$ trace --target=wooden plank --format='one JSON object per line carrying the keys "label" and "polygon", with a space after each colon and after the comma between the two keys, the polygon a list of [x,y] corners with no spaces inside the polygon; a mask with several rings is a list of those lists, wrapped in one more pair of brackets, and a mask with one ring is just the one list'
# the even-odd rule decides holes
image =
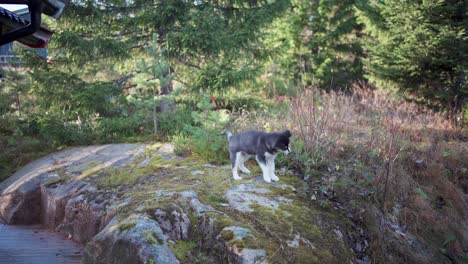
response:
{"label": "wooden plank", "polygon": [[64,235],[55,233],[46,229],[41,226],[12,226],[0,224],[0,264],[18,264],[22,263],[39,264],[43,263],[52,264],[77,264],[81,262],[83,249],[82,245],[74,241],[66,239]]}

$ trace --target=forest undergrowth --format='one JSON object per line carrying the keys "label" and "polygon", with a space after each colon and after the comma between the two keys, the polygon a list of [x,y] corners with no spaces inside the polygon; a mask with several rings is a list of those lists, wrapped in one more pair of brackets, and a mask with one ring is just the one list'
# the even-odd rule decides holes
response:
{"label": "forest undergrowth", "polygon": [[273,118],[267,114],[255,113],[244,113],[233,123],[240,129],[291,129],[294,136],[292,144],[293,153],[281,159],[282,165],[294,168],[307,183],[311,201],[325,207],[338,207],[347,212],[356,224],[356,228],[362,227],[366,232],[360,234],[369,239],[369,247],[363,246],[372,258],[374,263],[466,263],[468,254],[468,195],[468,136],[466,128],[453,127],[442,112],[436,113],[387,93],[356,84],[347,93],[331,91],[327,93],[317,89],[307,89],[297,96],[288,98],[289,111]]}

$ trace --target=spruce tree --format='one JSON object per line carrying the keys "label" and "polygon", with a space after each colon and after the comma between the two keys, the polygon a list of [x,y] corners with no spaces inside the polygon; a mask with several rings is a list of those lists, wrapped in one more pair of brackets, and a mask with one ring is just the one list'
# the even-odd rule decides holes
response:
{"label": "spruce tree", "polygon": [[188,87],[198,90],[221,91],[226,88],[233,87],[247,79],[253,78],[258,74],[263,54],[259,41],[263,29],[288,6],[288,0],[263,1],[182,1],[178,0],[160,1],[131,1],[113,0],[89,1],[71,1],[61,20],[47,20],[47,25],[55,32],[52,40],[48,47],[49,63],[29,54],[24,57],[28,59],[29,72],[32,80],[32,94],[36,97],[39,115],[53,115],[61,122],[94,123],[95,120],[114,117],[132,112],[124,98],[128,95],[139,91],[133,88],[138,85],[134,78],[143,72],[138,66],[141,59],[148,57],[146,52],[154,34],[158,36],[156,49],[165,50],[167,60],[171,66],[161,79],[169,79],[158,90],[160,96],[172,92],[172,78],[165,78],[171,75]]}
{"label": "spruce tree", "polygon": [[158,132],[157,125],[158,122],[157,117],[158,108],[161,109],[165,105],[169,105],[169,98],[167,98],[167,92],[161,92],[162,89],[167,89],[168,85],[173,78],[173,74],[171,74],[170,65],[167,61],[167,56],[166,58],[167,50],[158,48],[158,36],[154,35],[153,40],[147,49],[147,58],[142,59],[137,65],[139,73],[135,74],[135,82],[138,86],[136,88],[139,92],[132,96],[129,96],[127,99],[137,105],[140,104],[139,108],[142,109],[148,108],[152,110],[153,126],[153,132],[156,136]]}
{"label": "spruce tree", "polygon": [[315,14],[310,19],[312,35],[308,44],[311,50],[311,67],[322,88],[327,89],[334,89],[338,88],[345,89],[353,82],[362,79],[362,49],[359,40],[360,32],[360,28],[357,24],[355,14],[353,7],[357,1],[355,0],[334,1],[330,0],[318,0]]}
{"label": "spruce tree", "polygon": [[[262,51],[258,41],[262,33],[262,28],[266,26],[288,6],[288,0],[263,1],[238,0],[232,1],[198,1],[162,0],[147,1],[139,0],[133,1],[105,0],[98,1],[73,2],[59,27],[58,36],[55,40],[62,57],[74,58],[77,63],[96,64],[116,62],[115,67],[124,78],[138,71],[135,62],[145,56],[145,49],[150,42],[153,34],[159,35],[157,42],[160,49],[165,48],[168,52],[167,56],[179,81],[199,90],[219,90],[239,84],[243,80],[256,76]],[[172,90],[171,82],[159,92],[166,94]]]}
{"label": "spruce tree", "polygon": [[353,0],[340,1],[322,0],[315,1],[293,0],[290,8],[281,18],[276,20],[273,29],[269,31],[269,36],[265,42],[267,47],[274,55],[272,61],[283,69],[285,75],[309,84],[317,82],[322,89],[336,89],[345,88],[351,83],[362,78],[362,49],[359,42],[360,32],[360,27],[357,23],[353,7],[357,1]]}
{"label": "spruce tree", "polygon": [[370,80],[381,87],[394,87],[407,98],[433,108],[449,110],[451,120],[454,120],[454,115],[461,110],[467,97],[467,64],[468,60],[465,10],[463,1],[439,1],[389,0],[381,1],[373,0],[358,6],[357,11],[359,20],[365,27],[365,31],[369,37],[363,42],[368,58],[366,62],[366,71]]}

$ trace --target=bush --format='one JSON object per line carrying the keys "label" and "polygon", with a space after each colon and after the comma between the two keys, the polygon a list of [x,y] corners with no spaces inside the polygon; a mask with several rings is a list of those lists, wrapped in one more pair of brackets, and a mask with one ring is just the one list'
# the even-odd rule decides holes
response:
{"label": "bush", "polygon": [[[196,126],[191,126],[189,125],[185,126],[185,130],[189,133],[190,137],[191,153],[206,161],[219,164],[225,162],[228,158],[227,142],[225,136],[221,134],[223,130],[224,125],[228,122],[230,118],[226,111],[222,110],[218,111],[213,111],[205,110],[202,112],[191,112]],[[205,106],[198,105],[203,108]]]}
{"label": "bush", "polygon": [[173,142],[174,146],[174,153],[179,156],[185,157],[191,154],[191,145],[190,139],[189,137],[182,134],[177,134],[172,137],[171,142]]}
{"label": "bush", "polygon": [[[458,168],[466,168],[466,155],[458,152],[467,145],[463,142],[449,142],[460,138],[452,136],[458,132],[450,129],[450,123],[443,114],[421,109],[418,105],[406,102],[382,91],[354,87],[350,95],[335,92],[323,93],[308,91],[300,96],[291,100],[290,117],[293,121],[292,134],[296,137],[292,142],[293,152],[284,159],[288,166],[302,171],[309,184],[309,192],[317,195],[319,199],[337,201],[355,213],[364,210],[370,215],[376,213],[363,224],[373,238],[370,243],[372,257],[379,261],[392,258],[397,262],[404,262],[421,256],[417,250],[407,251],[408,245],[403,243],[401,248],[389,248],[393,245],[388,242],[393,231],[381,227],[382,221],[403,226],[409,226],[407,233],[416,237],[424,246],[432,251],[430,262],[447,262],[448,258],[441,253],[440,249],[449,234],[455,234],[458,238],[463,238],[461,225],[466,221],[466,202],[463,198],[463,188],[467,187],[466,181],[461,180],[463,172]],[[452,252],[449,259],[461,259],[461,252]],[[445,202],[436,210],[432,210],[432,206],[441,200]],[[465,246],[463,239],[454,242]],[[444,145],[443,138],[449,141]],[[462,135],[467,131],[458,131]]]}
{"label": "bush", "polygon": [[11,114],[4,114],[6,115],[2,115],[0,121],[0,134],[5,135],[12,135],[17,129],[17,124],[18,118],[15,116]]}
{"label": "bush", "polygon": [[[243,96],[235,95],[215,95],[207,99],[212,100],[213,107],[220,109],[227,109],[234,112],[241,108],[250,110],[259,109],[265,106],[268,103],[261,97],[249,95],[241,95]],[[175,101],[178,106],[190,110],[194,110],[198,109],[198,103],[202,100],[207,100],[205,99],[191,95],[180,95],[175,98]]]}
{"label": "bush", "polygon": [[87,123],[81,124],[77,122],[69,122],[65,121],[58,116],[44,114],[46,115],[37,116],[37,124],[39,128],[39,133],[41,138],[55,146],[62,145],[85,145],[90,144],[94,142],[94,132],[91,126]]}
{"label": "bush", "polygon": [[192,147],[191,152],[198,157],[208,162],[216,164],[221,164],[226,162],[229,158],[227,146],[227,141],[225,136],[221,135],[219,130],[207,130],[200,128],[191,128],[191,136],[190,143]]}
{"label": "bush", "polygon": [[[200,111],[198,112],[195,111],[190,113],[194,124],[187,124],[184,126],[184,130],[187,136],[183,133],[179,133],[175,139],[179,141],[176,145],[177,152],[190,152],[194,155],[208,162],[217,163],[223,163],[228,159],[227,142],[225,138],[221,133],[225,125],[230,121],[230,117],[226,110],[211,111],[215,107],[211,104],[209,96],[203,96],[201,101],[198,102],[197,107]],[[181,145],[183,144],[187,145],[184,147]]]}
{"label": "bush", "polygon": [[180,137],[187,136],[189,133],[185,129],[186,126],[194,126],[195,124],[194,120],[192,116],[192,112],[188,110],[175,110],[175,111],[160,113],[158,116],[158,135],[161,140],[169,140],[175,136]]}
{"label": "bush", "polygon": [[144,128],[145,121],[137,118],[135,115],[130,117],[126,117],[104,118],[99,120],[97,124],[96,131],[97,137],[99,141],[104,143],[115,142],[122,138],[129,137],[144,133],[144,130],[141,128]]}
{"label": "bush", "polygon": [[13,174],[17,170],[29,162],[35,159],[48,152],[54,149],[48,144],[38,139],[26,136],[10,136],[2,135],[0,138],[0,149],[3,149],[0,153],[0,182]]}

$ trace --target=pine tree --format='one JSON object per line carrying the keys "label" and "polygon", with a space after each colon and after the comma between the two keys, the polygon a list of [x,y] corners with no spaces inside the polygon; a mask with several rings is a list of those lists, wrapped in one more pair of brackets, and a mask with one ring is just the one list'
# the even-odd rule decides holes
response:
{"label": "pine tree", "polygon": [[366,62],[366,69],[369,79],[381,87],[390,86],[395,88],[409,99],[436,109],[444,109],[449,111],[451,120],[454,120],[454,115],[461,110],[468,94],[467,87],[467,64],[468,60],[466,28],[466,18],[464,12],[464,1],[437,1],[391,0],[379,1],[373,0],[366,4],[359,5],[357,11],[359,20],[365,27],[365,31],[369,37],[364,43],[365,48],[368,58]]}
{"label": "pine tree", "polygon": [[312,54],[311,59],[311,67],[322,88],[327,89],[345,88],[352,82],[362,79],[363,75],[362,62],[362,48],[359,41],[361,30],[357,23],[354,8],[353,8],[357,1],[355,0],[334,1],[330,0],[319,0],[317,3],[317,9],[310,19],[312,35],[308,44]]}
{"label": "pine tree", "polygon": [[[168,57],[179,80],[195,89],[202,90],[221,90],[229,86],[233,86],[246,79],[255,77],[259,63],[258,58],[262,52],[258,42],[263,28],[288,7],[289,0],[261,1],[242,0],[228,1],[186,1],[174,0],[134,1],[106,0],[97,2],[93,1],[77,2],[72,5],[58,28],[58,37],[55,41],[61,57],[73,58],[76,63],[92,64],[97,61],[97,65],[107,62],[117,61],[120,73],[125,76],[137,72],[134,61],[139,61],[139,57],[145,56],[144,48],[151,42],[151,37],[156,33],[158,37],[158,47],[167,49]],[[173,89],[170,82],[160,92],[165,95]]]}
{"label": "pine tree", "polygon": [[167,88],[172,79],[174,74],[171,73],[171,68],[166,55],[168,50],[164,49],[160,49],[158,42],[158,36],[154,35],[153,40],[146,50],[148,56],[140,61],[137,65],[139,71],[135,76],[135,81],[137,85],[137,89],[141,92],[136,93],[133,97],[129,97],[126,99],[130,99],[134,102],[140,102],[141,105],[146,106],[152,110],[153,120],[153,131],[156,136],[158,132],[157,125],[157,117],[158,107],[161,108],[165,103],[167,106],[169,99],[167,98],[168,91],[164,92],[160,92]]}
{"label": "pine tree", "polygon": [[292,78],[309,84],[318,83],[321,88],[328,89],[344,88],[354,81],[362,79],[362,49],[359,42],[360,32],[360,27],[357,23],[353,6],[358,1],[354,0],[339,1],[323,0],[314,1],[296,0],[291,3],[290,9],[279,19],[275,20],[274,29],[270,31],[269,37],[266,41],[266,46],[274,55],[272,61],[283,69],[287,69],[284,74]]}
{"label": "pine tree", "polygon": [[153,35],[158,34],[157,49],[167,51],[165,55],[171,66],[161,79],[171,76],[158,90],[158,96],[168,94],[172,91],[172,77],[175,76],[179,82],[199,91],[208,90],[221,91],[226,88],[233,87],[247,79],[255,77],[261,64],[259,58],[263,56],[259,41],[263,28],[288,7],[288,0],[265,1],[183,1],[177,0],[131,1],[113,0],[89,1],[71,1],[61,20],[47,20],[47,25],[56,33],[48,47],[49,62],[27,55],[32,91],[40,114],[54,115],[61,123],[88,123],[94,125],[97,119],[112,117],[133,113],[124,98],[138,90],[132,88],[138,85],[135,77],[143,72],[138,66],[141,59],[148,57],[146,48],[150,45]]}

